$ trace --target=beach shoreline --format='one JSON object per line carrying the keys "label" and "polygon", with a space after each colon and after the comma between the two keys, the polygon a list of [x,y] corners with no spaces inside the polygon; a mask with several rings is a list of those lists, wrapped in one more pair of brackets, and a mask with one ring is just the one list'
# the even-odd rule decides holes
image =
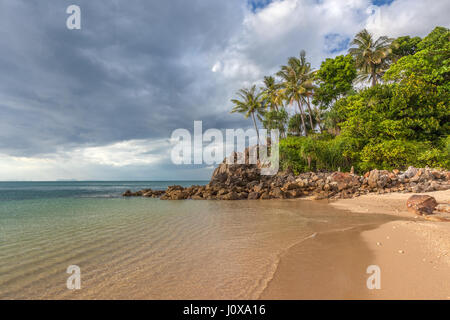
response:
{"label": "beach shoreline", "polygon": [[[406,201],[410,194],[392,193],[390,194],[372,194],[350,199],[342,199],[330,202],[329,207],[349,212],[382,215],[393,219],[383,223],[368,225],[341,232],[337,231],[319,235],[315,238],[290,249],[281,259],[274,277],[260,297],[262,299],[444,299],[450,299],[450,223],[428,221],[420,217],[416,217],[406,210]],[[379,266],[381,289],[368,289],[366,283],[371,274],[367,274],[367,268],[372,265]],[[315,263],[302,263],[302,255],[305,246],[314,246],[318,249],[312,258]],[[441,203],[450,203],[450,190],[426,193]]]}

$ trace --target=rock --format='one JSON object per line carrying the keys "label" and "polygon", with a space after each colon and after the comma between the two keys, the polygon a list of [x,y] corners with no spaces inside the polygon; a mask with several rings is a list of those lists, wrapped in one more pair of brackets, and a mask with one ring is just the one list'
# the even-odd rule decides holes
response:
{"label": "rock", "polygon": [[148,191],[144,193],[143,192],[143,197],[153,197],[153,192],[152,191]]}
{"label": "rock", "polygon": [[284,192],[279,188],[278,187],[274,188],[270,193],[270,196],[273,198],[281,199],[284,198]]}
{"label": "rock", "polygon": [[217,192],[217,196],[221,196],[227,194],[229,191],[227,189],[223,188],[221,189]]}
{"label": "rock", "polygon": [[408,199],[406,205],[409,211],[418,215],[428,215],[432,214],[437,205],[436,199],[432,197],[427,195],[414,195],[409,198]]}
{"label": "rock", "polygon": [[170,194],[170,199],[173,200],[182,200],[187,199],[188,195],[188,193],[181,190],[176,190]]}
{"label": "rock", "polygon": [[371,188],[377,188],[378,184],[377,184],[379,176],[379,172],[376,168],[375,170],[370,171],[370,173],[368,177],[368,183]]}
{"label": "rock", "polygon": [[264,200],[269,199],[270,199],[270,196],[269,191],[268,193],[267,191],[263,193],[260,197],[260,199]]}
{"label": "rock", "polygon": [[334,182],[336,184],[338,191],[342,191],[342,190],[356,186],[359,186],[359,178],[349,173],[338,172],[334,172],[330,177],[331,184],[330,185]]}
{"label": "rock", "polygon": [[254,200],[259,199],[260,195],[260,193],[256,192],[250,192],[248,195],[248,200]]}
{"label": "rock", "polygon": [[303,192],[299,189],[295,189],[293,190],[288,190],[286,194],[288,198],[297,198],[302,196],[303,194]]}
{"label": "rock", "polygon": [[[228,200],[251,199],[292,199],[307,196],[312,196],[316,199],[328,199],[350,198],[376,191],[380,194],[394,192],[412,192],[416,193],[450,189],[450,172],[445,170],[409,167],[407,171],[402,173],[398,170],[387,171],[383,170],[373,170],[368,172],[362,177],[351,173],[337,172],[305,172],[296,176],[291,171],[279,172],[274,176],[261,176],[259,172],[259,165],[241,164],[228,164],[224,161],[214,171],[211,181],[205,186],[193,186],[185,188],[179,185],[169,186],[166,191],[146,189],[135,192],[128,190],[123,193],[124,197],[142,196],[170,200],[193,199],[197,200],[204,199],[224,199]],[[430,209],[419,208],[416,204],[409,209],[418,214],[431,214]],[[238,154],[234,153],[232,157],[236,158]]]}
{"label": "rock", "polygon": [[121,195],[125,197],[129,197],[133,196],[133,192],[132,194],[131,190],[128,190],[126,191]]}
{"label": "rock", "polygon": [[238,200],[239,198],[236,192],[230,192],[226,194],[220,199],[225,200]]}
{"label": "rock", "polygon": [[414,168],[416,167],[411,166],[406,170],[408,171],[406,171],[402,174],[401,175],[402,178],[405,178],[409,179],[413,177],[417,174],[418,170],[418,169]]}
{"label": "rock", "polygon": [[301,188],[300,187],[298,183],[294,181],[295,182],[287,182],[287,183],[283,185],[282,190],[285,191]]}

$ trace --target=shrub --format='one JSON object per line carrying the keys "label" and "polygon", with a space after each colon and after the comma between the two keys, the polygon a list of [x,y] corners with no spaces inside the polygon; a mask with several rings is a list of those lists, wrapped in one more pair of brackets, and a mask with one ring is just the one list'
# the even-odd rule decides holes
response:
{"label": "shrub", "polygon": [[354,138],[343,136],[339,136],[331,140],[329,134],[304,137],[289,137],[280,141],[281,167],[283,170],[290,169],[296,174],[307,171],[318,170],[335,171],[339,169],[350,171],[351,166],[358,163],[360,146],[358,140]]}
{"label": "shrub", "polygon": [[377,144],[369,144],[364,147],[361,152],[361,161],[359,165],[361,169],[366,171],[374,169],[385,169],[389,170],[396,169],[404,169],[411,165],[418,167],[423,167],[427,166],[432,167],[440,167],[449,168],[448,152],[447,154],[441,149],[432,146],[430,142],[409,141],[399,140],[388,140]]}

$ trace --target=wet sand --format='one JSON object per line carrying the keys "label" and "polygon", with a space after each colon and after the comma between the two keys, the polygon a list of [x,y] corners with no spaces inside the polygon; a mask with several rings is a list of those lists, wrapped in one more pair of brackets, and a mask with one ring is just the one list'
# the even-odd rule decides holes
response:
{"label": "wet sand", "polygon": [[377,228],[373,226],[359,227],[352,229],[320,234],[314,238],[292,248],[282,257],[274,277],[260,297],[262,299],[359,299],[365,296],[367,290],[366,285],[366,268],[375,257],[364,242],[361,236],[362,231]]}
{"label": "wet sand", "polygon": [[[262,299],[450,299],[450,223],[442,222],[432,222],[417,218],[406,210],[406,199],[412,194],[388,194],[384,195],[369,195],[351,199],[340,200],[330,203],[331,207],[354,212],[372,214],[383,214],[395,221],[357,228],[341,232],[330,232],[317,235],[315,239],[311,239],[292,248],[284,254],[272,279],[260,297]],[[368,289],[366,283],[371,274],[366,274],[367,266],[376,265],[380,267],[380,276],[381,289]],[[450,200],[450,191],[429,192],[439,202],[447,204]],[[310,253],[305,255],[305,249]]]}

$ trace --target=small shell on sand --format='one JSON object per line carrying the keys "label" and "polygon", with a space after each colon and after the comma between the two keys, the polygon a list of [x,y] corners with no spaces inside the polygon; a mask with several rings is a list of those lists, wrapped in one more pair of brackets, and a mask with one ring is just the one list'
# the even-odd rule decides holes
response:
{"label": "small shell on sand", "polygon": [[401,254],[404,254],[404,251],[402,250],[397,251]]}

